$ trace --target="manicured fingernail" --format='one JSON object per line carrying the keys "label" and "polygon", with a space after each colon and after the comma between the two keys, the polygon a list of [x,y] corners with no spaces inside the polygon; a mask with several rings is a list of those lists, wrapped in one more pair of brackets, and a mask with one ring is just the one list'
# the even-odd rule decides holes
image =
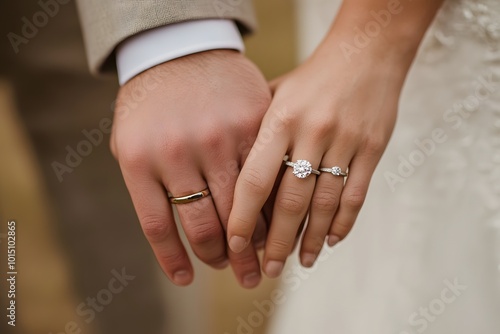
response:
{"label": "manicured fingernail", "polygon": [[176,272],[175,271],[173,278],[174,283],[178,285],[186,285],[190,283],[192,278],[189,272],[189,271],[184,270],[180,270]]}
{"label": "manicured fingernail", "polygon": [[248,243],[247,242],[243,237],[237,236],[232,236],[229,241],[229,246],[232,251],[236,253],[239,253],[245,249]]}
{"label": "manicured fingernail", "polygon": [[265,270],[266,274],[271,278],[275,278],[279,276],[281,273],[283,269],[284,263],[280,261],[276,261],[272,260],[266,263]]}
{"label": "manicured fingernail", "polygon": [[329,235],[327,238],[327,244],[331,247],[335,246],[340,240],[341,239],[337,236],[333,235]]}
{"label": "manicured fingernail", "polygon": [[260,277],[259,273],[253,272],[255,273],[251,273],[244,276],[243,281],[243,286],[246,288],[252,288],[256,286],[260,281]]}
{"label": "manicured fingernail", "polygon": [[316,254],[312,253],[304,253],[302,256],[301,261],[302,265],[306,267],[311,267],[314,263],[316,259]]}

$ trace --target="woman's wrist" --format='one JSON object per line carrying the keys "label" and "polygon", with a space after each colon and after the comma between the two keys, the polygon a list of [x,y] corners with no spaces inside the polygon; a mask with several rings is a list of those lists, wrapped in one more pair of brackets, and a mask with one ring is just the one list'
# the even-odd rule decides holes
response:
{"label": "woman's wrist", "polygon": [[405,73],[413,61],[420,41],[410,42],[408,38],[390,38],[386,35],[382,35],[371,37],[363,31],[357,29],[349,31],[344,31],[333,29],[321,44],[315,52],[313,57],[335,58],[337,62],[340,60],[345,66],[354,65],[359,65],[363,63],[371,63],[370,65],[382,66],[386,64],[390,66],[395,70],[400,69]]}
{"label": "woman's wrist", "polygon": [[414,56],[410,53],[404,55],[393,48],[382,48],[381,43],[361,49],[359,53],[352,56],[352,58],[348,58],[341,48],[342,42],[347,40],[345,37],[339,34],[323,41],[307,62],[313,63],[319,75],[327,80],[333,79],[342,82],[346,85],[353,85],[353,87],[367,81],[373,80],[373,83],[378,85],[383,84],[392,91],[399,92],[403,84]]}
{"label": "woman's wrist", "polygon": [[324,56],[334,56],[337,62],[342,58],[346,64],[359,63],[369,61],[376,64],[390,64],[394,69],[401,68],[405,73],[414,59],[420,43],[429,25],[432,21],[443,0],[424,0],[409,3],[396,0],[345,0],[332,27],[320,46],[315,53]]}

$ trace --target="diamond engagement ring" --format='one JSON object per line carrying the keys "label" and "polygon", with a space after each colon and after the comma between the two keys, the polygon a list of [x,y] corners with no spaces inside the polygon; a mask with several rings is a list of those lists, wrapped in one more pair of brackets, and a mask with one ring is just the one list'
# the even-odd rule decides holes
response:
{"label": "diamond engagement ring", "polygon": [[335,167],[327,168],[319,168],[320,171],[323,172],[331,173],[332,175],[337,176],[347,177],[348,176],[348,172],[343,172],[341,168],[337,166],[333,166]]}
{"label": "diamond engagement ring", "polygon": [[293,174],[298,178],[302,178],[300,179],[307,178],[310,174],[320,175],[319,171],[312,168],[312,166],[310,162],[306,160],[298,160],[295,162],[287,161],[287,157],[285,157],[284,162],[287,166],[292,167],[293,167]]}

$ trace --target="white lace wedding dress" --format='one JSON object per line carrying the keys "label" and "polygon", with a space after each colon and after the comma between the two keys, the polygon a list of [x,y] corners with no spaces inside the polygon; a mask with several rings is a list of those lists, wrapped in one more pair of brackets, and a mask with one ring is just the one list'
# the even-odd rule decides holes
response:
{"label": "white lace wedding dress", "polygon": [[[289,263],[280,287],[285,293],[285,302],[278,306],[269,330],[270,334],[412,334],[417,333],[440,334],[500,334],[500,0],[448,0],[428,32],[406,83],[401,101],[399,119],[391,142],[374,176],[366,203],[351,235],[330,254],[324,252],[321,262],[312,272],[299,269],[296,255]],[[297,0],[299,16],[299,34],[304,56],[311,51],[327,29],[334,11],[339,1],[321,0]]]}

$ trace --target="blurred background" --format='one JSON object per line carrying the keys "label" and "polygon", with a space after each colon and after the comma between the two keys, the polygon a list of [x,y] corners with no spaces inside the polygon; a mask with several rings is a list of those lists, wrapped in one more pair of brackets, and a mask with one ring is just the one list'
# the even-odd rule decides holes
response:
{"label": "blurred background", "polygon": [[[109,134],[102,127],[111,120],[117,86],[116,77],[95,79],[88,72],[74,1],[60,6],[58,13],[47,18],[38,17],[42,26],[26,32],[31,38],[19,40],[18,53],[14,52],[8,33],[19,33],[24,22],[40,10],[38,2],[22,0],[0,2],[0,27],[3,38],[0,47],[0,196],[1,298],[3,311],[7,306],[5,284],[7,221],[15,219],[17,230],[17,316],[15,329],[2,320],[0,324],[1,333],[123,333],[236,333],[239,325],[239,316],[245,316],[255,308],[254,302],[266,299],[276,283],[268,280],[255,290],[247,291],[238,287],[230,269],[218,272],[197,264],[195,283],[188,288],[175,288],[162,274],[143,236],[117,164],[110,154],[108,144]],[[259,31],[246,40],[247,54],[262,70],[267,78],[271,79],[292,69],[297,63],[296,23],[293,0],[259,0],[255,2],[259,21]],[[83,141],[97,128],[104,136],[90,147],[84,147]],[[80,146],[90,152],[79,159],[71,154]],[[265,333],[265,320],[253,329],[253,333]],[[123,283],[118,277],[129,277]]]}

